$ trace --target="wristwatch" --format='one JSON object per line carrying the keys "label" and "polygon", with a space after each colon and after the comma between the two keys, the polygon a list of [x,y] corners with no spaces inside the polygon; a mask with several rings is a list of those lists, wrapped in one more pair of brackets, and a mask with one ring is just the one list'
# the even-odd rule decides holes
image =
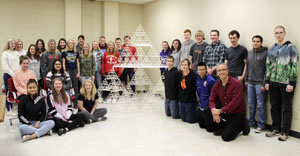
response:
{"label": "wristwatch", "polygon": [[223,113],[221,108],[220,110],[219,108],[219,113],[222,114]]}

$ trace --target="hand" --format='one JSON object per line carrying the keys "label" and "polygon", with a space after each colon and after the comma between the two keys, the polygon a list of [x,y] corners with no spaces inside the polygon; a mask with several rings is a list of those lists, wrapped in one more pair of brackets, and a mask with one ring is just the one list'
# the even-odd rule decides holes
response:
{"label": "hand", "polygon": [[137,68],[134,68],[134,72],[136,72]]}
{"label": "hand", "polygon": [[262,93],[263,92],[267,91],[266,90],[266,89],[263,85],[261,88]]}
{"label": "hand", "polygon": [[219,117],[220,113],[220,109],[213,108],[211,111],[213,116],[218,115]]}
{"label": "hand", "polygon": [[220,123],[221,119],[219,115],[214,115],[213,118],[214,122],[219,123]]}
{"label": "hand", "polygon": [[34,127],[37,128],[39,128],[40,122],[41,121],[37,121]]}
{"label": "hand", "polygon": [[286,92],[292,92],[294,89],[295,88],[291,85],[287,85],[286,88]]}
{"label": "hand", "polygon": [[200,102],[198,101],[200,100],[198,96],[196,98],[196,102]]}
{"label": "hand", "polygon": [[245,83],[245,87],[247,88],[248,87],[248,83],[246,81]]}
{"label": "hand", "polygon": [[238,76],[238,79],[241,83],[243,81],[244,77],[240,76]]}
{"label": "hand", "polygon": [[72,120],[69,120],[66,122],[71,123],[72,123]]}
{"label": "hand", "polygon": [[80,73],[77,73],[76,76],[76,78],[80,78]]}
{"label": "hand", "polygon": [[268,92],[269,88],[269,84],[265,84],[265,88]]}
{"label": "hand", "polygon": [[95,80],[95,76],[92,76],[91,79],[93,82]]}

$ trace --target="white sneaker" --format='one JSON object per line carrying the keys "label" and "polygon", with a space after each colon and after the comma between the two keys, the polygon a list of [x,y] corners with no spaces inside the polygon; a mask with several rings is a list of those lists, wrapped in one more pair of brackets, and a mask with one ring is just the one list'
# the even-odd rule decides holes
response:
{"label": "white sneaker", "polygon": [[30,140],[30,139],[29,135],[24,135],[22,138],[23,142]]}
{"label": "white sneaker", "polygon": [[263,132],[263,129],[259,127],[255,130],[255,133],[259,133]]}
{"label": "white sneaker", "polygon": [[52,136],[53,133],[52,130],[49,130],[48,134],[47,132],[47,135]]}

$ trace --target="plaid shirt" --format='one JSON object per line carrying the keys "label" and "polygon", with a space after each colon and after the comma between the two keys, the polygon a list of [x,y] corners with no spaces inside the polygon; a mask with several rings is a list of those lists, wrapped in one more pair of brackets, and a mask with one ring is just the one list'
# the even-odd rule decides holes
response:
{"label": "plaid shirt", "polygon": [[215,45],[211,44],[207,46],[206,47],[204,51],[203,61],[206,63],[209,68],[212,68],[216,66],[217,64],[224,63],[225,57],[225,52],[227,49],[227,47],[220,41],[218,41]]}

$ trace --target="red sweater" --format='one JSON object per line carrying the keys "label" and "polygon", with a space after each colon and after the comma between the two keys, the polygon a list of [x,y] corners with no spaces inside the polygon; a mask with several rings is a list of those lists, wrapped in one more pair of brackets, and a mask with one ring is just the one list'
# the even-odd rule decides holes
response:
{"label": "red sweater", "polygon": [[135,56],[135,59],[138,60],[138,58],[136,52],[136,48],[133,46],[126,46],[125,44],[120,47],[125,50],[127,53],[128,54],[130,55],[129,58],[131,61],[132,56]]}
{"label": "red sweater", "polygon": [[[108,52],[105,52],[102,59],[102,67],[101,69],[102,75],[106,77],[106,74],[110,71],[113,66],[120,63],[120,59],[119,61],[120,56],[119,52],[117,52],[115,57],[113,54],[113,52],[110,52],[108,55]],[[122,68],[118,67],[120,68],[114,68],[115,72],[118,74],[119,78],[122,72]]]}
{"label": "red sweater", "polygon": [[219,102],[222,106],[222,112],[226,113],[235,114],[233,113],[245,112],[245,105],[243,97],[243,88],[240,82],[237,80],[231,77],[228,78],[228,83],[226,84],[226,88],[223,87],[220,79],[213,87],[209,101],[209,106],[212,110],[212,108],[216,108],[216,104]]}

